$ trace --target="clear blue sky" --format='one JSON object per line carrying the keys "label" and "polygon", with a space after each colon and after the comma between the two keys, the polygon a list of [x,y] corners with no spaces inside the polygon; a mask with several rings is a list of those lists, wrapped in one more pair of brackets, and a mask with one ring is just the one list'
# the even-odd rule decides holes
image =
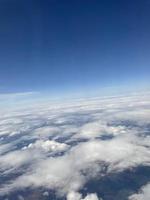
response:
{"label": "clear blue sky", "polygon": [[1,0],[0,5],[0,93],[11,93],[37,91],[46,91],[52,94],[64,93],[77,91],[96,90],[107,87],[125,86],[130,87],[130,84],[136,86],[137,84],[148,85],[150,76],[150,0],[144,0],[90,0]]}

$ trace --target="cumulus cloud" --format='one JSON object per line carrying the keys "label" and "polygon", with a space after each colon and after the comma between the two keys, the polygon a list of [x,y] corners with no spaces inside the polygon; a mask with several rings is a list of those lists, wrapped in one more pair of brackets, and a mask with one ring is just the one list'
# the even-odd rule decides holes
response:
{"label": "cumulus cloud", "polygon": [[149,200],[150,198],[150,183],[146,184],[148,185],[143,186],[137,194],[133,194],[133,195],[129,197],[129,200]]}
{"label": "cumulus cloud", "polygon": [[91,194],[89,194],[84,198],[83,199],[81,194],[77,192],[71,191],[72,192],[68,193],[67,198],[67,200],[102,200],[100,197],[99,199],[95,193]]}
{"label": "cumulus cloud", "polygon": [[[33,186],[38,187],[43,186],[59,190],[65,194],[72,190],[78,191],[90,177],[95,177],[98,173],[103,172],[103,166],[98,163],[106,163],[108,166],[107,173],[114,171],[119,171],[142,164],[149,164],[150,159],[150,153],[148,149],[142,145],[140,146],[132,143],[133,141],[128,138],[115,138],[111,140],[101,141],[91,141],[79,144],[73,148],[66,154],[60,157],[48,158],[35,162],[29,172],[21,176],[14,182],[9,186],[9,190],[10,189],[21,187],[26,187]],[[19,163],[23,160],[19,161]]]}
{"label": "cumulus cloud", "polygon": [[[58,195],[67,197],[67,200],[101,200],[96,194],[88,194],[84,197],[79,192],[84,186],[87,181],[98,176],[106,176],[112,173],[116,173],[139,166],[139,165],[150,166],[150,141],[149,130],[150,109],[149,96],[132,96],[130,97],[123,97],[103,99],[94,99],[87,101],[78,101],[74,103],[70,103],[60,106],[52,107],[47,104],[23,112],[18,110],[12,113],[6,114],[5,119],[0,118],[0,128],[1,132],[0,137],[0,169],[2,173],[10,175],[9,182],[5,181],[1,186],[0,195],[23,188],[35,188],[44,187],[47,189],[55,190]],[[21,171],[22,173],[14,179],[11,178],[11,173]],[[142,192],[131,196],[131,199],[139,195],[143,195],[147,190],[142,188]],[[54,153],[60,153],[56,157]]]}
{"label": "cumulus cloud", "polygon": [[49,140],[44,141],[42,140],[38,140],[34,143],[31,143],[27,146],[23,147],[23,150],[29,149],[33,149],[37,148],[38,149],[42,149],[47,152],[60,152],[65,151],[68,147],[69,146],[63,143],[60,143],[55,141]]}
{"label": "cumulus cloud", "polygon": [[0,166],[1,170],[6,170],[10,169],[14,170],[23,165],[33,161],[34,158],[36,157],[36,158],[40,156],[36,154],[34,154],[31,158],[31,154],[29,152],[21,151],[13,151],[11,152],[10,152],[1,156],[0,159]]}
{"label": "cumulus cloud", "polygon": [[126,131],[124,126],[108,126],[106,123],[106,122],[99,120],[96,121],[84,124],[80,129],[79,128],[78,134],[77,134],[73,137],[78,138],[95,138],[97,137],[111,135],[116,136],[116,135],[125,133]]}

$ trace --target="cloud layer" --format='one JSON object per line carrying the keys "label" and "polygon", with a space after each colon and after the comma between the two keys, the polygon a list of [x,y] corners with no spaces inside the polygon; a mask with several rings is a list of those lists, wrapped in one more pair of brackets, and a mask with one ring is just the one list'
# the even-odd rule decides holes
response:
{"label": "cloud layer", "polygon": [[[59,197],[65,196],[67,200],[98,200],[102,199],[94,193],[84,196],[79,192],[91,178],[107,176],[112,173],[118,173],[127,169],[131,169],[140,166],[150,166],[150,101],[150,96],[146,94],[142,96],[138,95],[115,97],[100,99],[98,98],[86,100],[84,99],[64,104],[50,105],[48,103],[33,107],[28,109],[12,111],[11,113],[7,112],[0,117],[0,168],[1,176],[5,178],[0,183],[0,196],[8,195],[17,190],[28,188],[38,188],[42,187],[49,190],[54,190]],[[134,194],[128,198],[134,200],[137,196],[142,199],[144,194],[149,195],[149,187],[142,188],[142,193]],[[17,176],[14,178],[14,173]]]}

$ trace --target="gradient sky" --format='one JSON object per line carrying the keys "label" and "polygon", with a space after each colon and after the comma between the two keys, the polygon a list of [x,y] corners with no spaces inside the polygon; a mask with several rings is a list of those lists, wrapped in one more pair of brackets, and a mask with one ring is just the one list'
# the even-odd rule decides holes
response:
{"label": "gradient sky", "polygon": [[149,85],[150,69],[150,0],[96,0],[16,0],[0,0],[0,7],[0,93],[12,93],[36,91],[45,91],[53,94],[57,94],[78,91],[98,90],[101,88],[110,88],[124,86],[128,87],[142,85]]}

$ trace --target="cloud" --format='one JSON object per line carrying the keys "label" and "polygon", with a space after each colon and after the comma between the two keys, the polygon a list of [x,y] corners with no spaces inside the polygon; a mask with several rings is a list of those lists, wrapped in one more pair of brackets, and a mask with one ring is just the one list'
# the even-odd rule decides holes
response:
{"label": "cloud", "polygon": [[18,195],[18,200],[24,200],[24,197],[20,195]]}
{"label": "cloud", "polygon": [[84,124],[79,130],[78,134],[77,134],[73,137],[78,138],[95,138],[97,137],[111,135],[116,136],[116,135],[125,133],[126,131],[124,126],[108,126],[107,123],[100,120],[98,120],[96,121]]}
{"label": "cloud", "polygon": [[[24,188],[37,188],[41,187],[48,189],[55,190],[59,196],[67,196],[67,200],[95,200],[99,199],[96,194],[88,194],[84,198],[79,192],[91,178],[106,176],[112,173],[116,173],[139,166],[139,165],[150,166],[150,138],[149,134],[150,105],[149,96],[131,96],[129,97],[123,97],[103,99],[94,99],[86,101],[78,101],[54,107],[48,104],[38,106],[31,109],[20,110],[10,113],[5,113],[5,116],[0,118],[0,169],[3,174],[10,175],[9,182],[5,181],[1,186],[0,195]],[[19,171],[23,172],[13,180],[11,174]]]}
{"label": "cloud", "polygon": [[43,126],[45,127],[41,127],[36,129],[32,132],[33,135],[38,137],[41,138],[46,138],[51,136],[55,136],[61,133],[61,132],[60,128],[53,126]]}
{"label": "cloud", "polygon": [[23,150],[32,149],[36,149],[34,148],[45,150],[43,151],[50,152],[60,152],[65,151],[68,147],[69,146],[63,143],[60,143],[55,141],[49,140],[44,141],[42,140],[38,140],[34,143],[31,143],[27,146],[23,147]]}
{"label": "cloud", "polygon": [[93,194],[89,194],[84,198],[83,199],[81,194],[77,192],[71,191],[72,192],[68,193],[67,198],[67,200],[102,200],[100,197],[99,199],[95,193]]}
{"label": "cloud", "polygon": [[38,92],[21,92],[19,93],[1,93],[0,95],[0,99],[12,98],[23,97],[32,95]]}
{"label": "cloud", "polygon": [[143,186],[137,194],[134,194],[129,197],[129,200],[149,200],[150,198],[150,183],[146,184],[148,185]]}
{"label": "cloud", "polygon": [[1,156],[0,159],[0,166],[1,170],[9,170],[7,169],[15,170],[23,165],[33,161],[34,158],[36,157],[36,158],[40,156],[38,155],[32,155],[32,158],[30,153],[25,151],[14,151],[10,152]]}
{"label": "cloud", "polygon": [[[60,157],[48,158],[44,157],[43,159],[37,160],[32,165],[32,171],[30,166],[30,171],[16,179],[9,187],[9,189],[17,188],[22,187],[38,187],[43,186],[49,188],[55,189],[60,192],[64,194],[69,192],[73,190],[77,191],[82,188],[85,182],[92,177],[96,177],[97,174],[103,172],[103,165],[98,163],[106,163],[108,166],[107,173],[114,171],[121,171],[125,169],[137,166],[142,163],[147,165],[150,160],[150,153],[148,149],[142,145],[138,145],[134,144],[132,139],[123,137],[119,137],[111,140],[101,141],[91,141],[79,144],[73,148],[68,152],[64,155]],[[17,155],[13,154],[13,157],[6,157],[4,161],[8,166],[8,162],[14,160],[16,155],[19,160],[15,160],[15,165],[22,163],[23,159],[26,161],[26,158],[31,159],[23,154]]]}

